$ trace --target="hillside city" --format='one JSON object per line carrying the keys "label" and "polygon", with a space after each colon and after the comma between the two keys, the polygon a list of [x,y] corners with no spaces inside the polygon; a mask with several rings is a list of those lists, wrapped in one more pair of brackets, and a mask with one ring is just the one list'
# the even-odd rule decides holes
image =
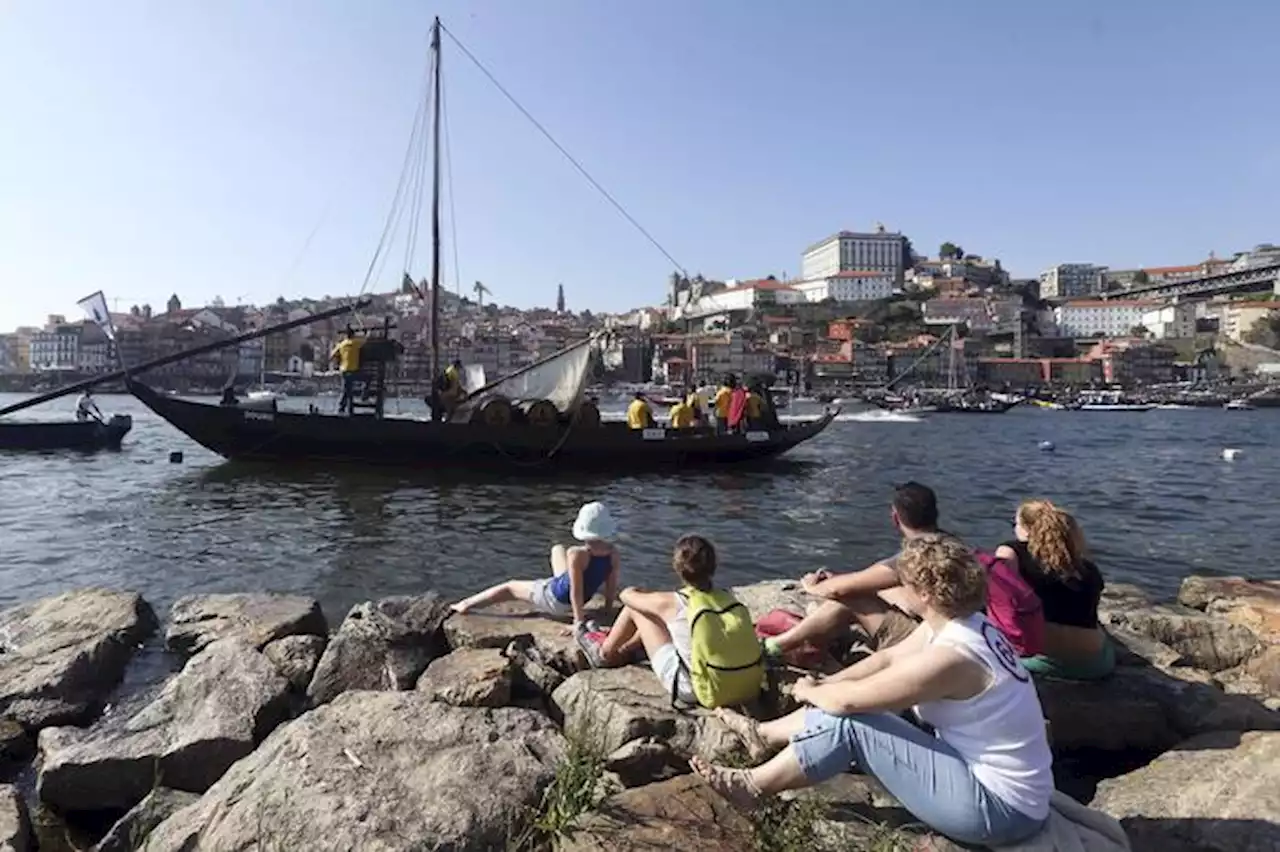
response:
{"label": "hillside city", "polygon": [[[935,257],[919,256],[906,235],[878,226],[868,232],[841,231],[802,250],[800,277],[715,280],[673,272],[662,304],[613,315],[570,310],[561,285],[553,308],[519,309],[485,300],[490,290],[477,281],[471,298],[441,290],[441,358],[482,366],[490,379],[506,375],[600,329],[609,331],[597,369],[600,381],[681,385],[714,381],[724,374],[773,374],[778,381],[819,390],[882,386],[898,377],[910,385],[945,382],[959,360],[966,382],[1019,387],[1150,384],[1256,373],[1275,376],[1279,367],[1280,303],[1276,298],[1280,248],[1267,244],[1186,265],[1127,270],[1086,263],[1060,263],[1032,279],[1014,279],[999,262],[944,242]],[[112,306],[113,341],[91,322],[51,314],[43,327],[21,327],[0,335],[0,382],[6,390],[33,390],[117,369],[309,315],[340,304],[339,298],[279,300],[272,304],[186,306],[176,292],[160,312],[150,305]],[[150,371],[149,379],[160,386],[187,392],[211,391],[228,383],[274,382],[315,389],[333,371],[328,355],[347,324],[379,324],[389,316],[405,349],[396,381],[417,393],[430,385],[428,286],[407,279],[399,292],[376,294],[358,317],[319,321]],[[1244,285],[1196,288],[1209,293],[1169,294],[1180,282],[1244,282]],[[934,345],[950,329],[957,329],[948,347]]]}

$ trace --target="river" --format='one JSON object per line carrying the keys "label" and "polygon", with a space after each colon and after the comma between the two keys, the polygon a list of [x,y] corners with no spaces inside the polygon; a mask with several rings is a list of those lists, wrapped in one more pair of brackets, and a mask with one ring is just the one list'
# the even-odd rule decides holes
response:
{"label": "river", "polygon": [[[887,504],[893,484],[915,478],[939,492],[943,526],[987,547],[1009,537],[1013,509],[1021,497],[1046,496],[1077,513],[1105,576],[1169,595],[1189,572],[1243,573],[1280,578],[1280,524],[1274,523],[1280,468],[1280,411],[1169,410],[1140,413],[1089,413],[1015,409],[1006,415],[936,415],[918,419],[873,412],[845,414],[822,435],[768,468],[602,478],[439,480],[423,474],[232,465],[202,449],[127,396],[100,396],[103,413],[132,413],[135,426],[120,453],[0,455],[1,607],[88,584],[141,591],[162,614],[177,596],[196,592],[267,590],[315,595],[335,624],[354,602],[433,588],[454,597],[508,577],[537,577],[547,571],[546,551],[565,540],[579,503],[603,499],[619,519],[625,583],[670,585],[669,548],[679,534],[697,531],[710,536],[721,552],[721,580],[725,585],[798,575],[821,566],[839,570],[861,567],[896,549]],[[71,413],[66,399],[31,414],[40,418]],[[1225,446],[1242,450],[1233,462],[1222,458]],[[1055,443],[1055,453],[1038,449],[1043,439]],[[183,463],[168,462],[175,449],[184,453]],[[19,398],[0,394],[0,406]]]}

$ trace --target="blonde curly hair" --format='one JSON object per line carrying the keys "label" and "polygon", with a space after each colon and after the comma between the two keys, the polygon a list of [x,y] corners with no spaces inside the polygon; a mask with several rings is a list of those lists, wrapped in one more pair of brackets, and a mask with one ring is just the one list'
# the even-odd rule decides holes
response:
{"label": "blonde curly hair", "polygon": [[1023,502],[1018,508],[1017,519],[1027,534],[1027,549],[1045,572],[1066,579],[1080,578],[1084,563],[1087,558],[1087,548],[1082,530],[1072,515],[1047,500],[1037,499]]}
{"label": "blonde curly hair", "polygon": [[984,609],[986,604],[987,574],[968,547],[962,542],[950,536],[928,536],[909,540],[904,546],[898,561],[898,570],[903,583],[925,599],[932,608],[951,618],[961,618]]}

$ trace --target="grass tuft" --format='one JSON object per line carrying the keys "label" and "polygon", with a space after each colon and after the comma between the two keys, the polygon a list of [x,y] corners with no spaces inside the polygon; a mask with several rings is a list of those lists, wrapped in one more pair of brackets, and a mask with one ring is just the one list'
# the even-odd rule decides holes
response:
{"label": "grass tuft", "polygon": [[565,730],[567,749],[556,765],[553,779],[544,792],[540,803],[524,831],[520,832],[509,845],[512,852],[528,852],[550,848],[555,838],[571,835],[582,816],[592,810],[602,797],[602,782],[606,757],[599,733],[599,728],[585,723]]}

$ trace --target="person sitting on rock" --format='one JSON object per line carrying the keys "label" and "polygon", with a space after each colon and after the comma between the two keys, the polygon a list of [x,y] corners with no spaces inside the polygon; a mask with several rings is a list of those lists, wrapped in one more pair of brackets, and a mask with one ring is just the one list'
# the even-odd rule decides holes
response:
{"label": "person sitting on rock", "polygon": [[[741,736],[757,761],[778,748],[781,752],[752,769],[727,768],[694,758],[690,765],[713,789],[740,807],[752,808],[761,797],[818,784],[854,768],[875,778],[921,822],[958,842],[986,846],[1012,845],[1035,835],[1048,820],[1053,789],[1052,760],[1038,696],[1030,676],[1003,635],[982,614],[988,577],[968,547],[954,538],[938,537],[907,541],[896,565],[906,591],[917,600],[923,619],[916,631],[900,644],[879,652],[827,679],[802,678],[794,688],[795,699],[809,706],[764,724],[728,710],[718,711],[725,724]],[[937,732],[932,735],[897,714],[910,708]]]}
{"label": "person sitting on rock", "polygon": [[571,532],[583,545],[568,547],[556,544],[551,551],[552,577],[536,580],[508,580],[453,605],[450,609],[460,614],[506,601],[524,601],[541,613],[552,615],[572,614],[575,631],[585,631],[590,625],[585,614],[585,606],[600,590],[604,589],[604,611],[611,611],[617,597],[620,578],[620,566],[618,550],[611,542],[618,530],[607,507],[598,501],[581,506]]}
{"label": "person sitting on rock", "polygon": [[1115,649],[1109,637],[1099,625],[1098,612],[1104,581],[1098,567],[1088,558],[1084,535],[1074,517],[1045,499],[1022,502],[1015,513],[1014,524],[1015,539],[999,545],[994,555],[1018,570],[1040,599],[1044,612],[1045,628],[1042,654],[1023,658],[1023,664],[1031,673],[1073,680],[1092,680],[1109,676],[1115,668]]}
{"label": "person sitting on rock", "polygon": [[[689,704],[697,703],[690,676],[691,644],[690,624],[686,614],[686,600],[680,592],[643,590],[629,587],[621,592],[622,611],[608,633],[593,631],[579,635],[578,644],[592,669],[628,664],[643,650],[653,671],[667,693]],[[684,586],[706,591],[712,590],[717,563],[716,551],[711,542],[701,536],[685,535],[676,542],[672,559],[672,567]]]}
{"label": "person sitting on rock", "polygon": [[[810,643],[824,645],[847,633],[854,623],[865,632],[873,649],[883,649],[902,641],[916,629],[919,619],[910,599],[903,594],[897,567],[899,556],[892,556],[860,571],[839,575],[821,571],[805,575],[800,582],[806,593],[826,600],[798,624],[777,636],[764,639],[765,650],[770,657],[779,658]],[[947,535],[938,531],[938,510],[936,496],[931,489],[914,481],[895,487],[891,508],[891,520],[906,542],[921,537]]]}

